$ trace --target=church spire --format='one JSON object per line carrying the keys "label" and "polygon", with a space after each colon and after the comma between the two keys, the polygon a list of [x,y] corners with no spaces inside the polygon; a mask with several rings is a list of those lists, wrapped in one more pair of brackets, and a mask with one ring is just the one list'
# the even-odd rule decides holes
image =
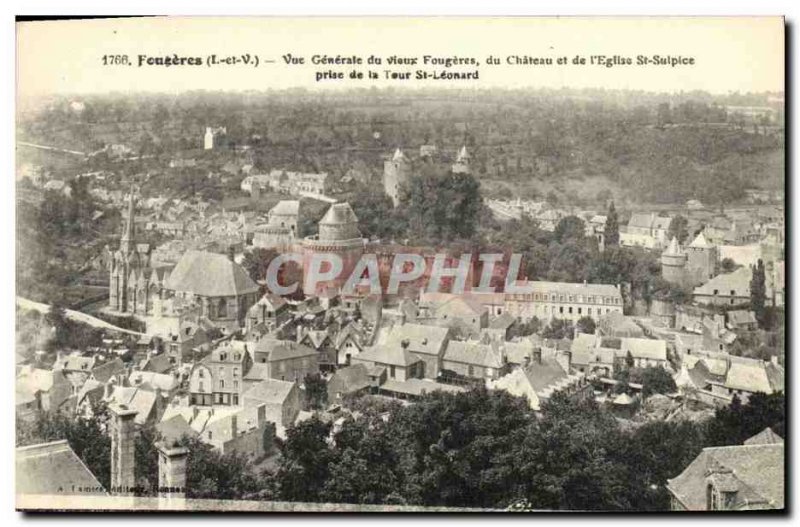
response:
{"label": "church spire", "polygon": [[132,184],[129,196],[128,209],[125,228],[121,241],[121,250],[129,252],[133,252],[135,241],[135,226],[134,219],[135,207],[134,188]]}

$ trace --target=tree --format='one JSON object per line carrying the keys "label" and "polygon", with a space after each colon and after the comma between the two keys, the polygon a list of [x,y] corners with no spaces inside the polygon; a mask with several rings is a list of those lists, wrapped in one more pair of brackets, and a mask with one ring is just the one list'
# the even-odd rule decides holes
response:
{"label": "tree", "polygon": [[470,174],[446,172],[438,172],[432,168],[424,168],[421,173],[411,177],[408,186],[401,194],[401,206],[405,208],[409,223],[409,233],[418,236],[423,240],[441,242],[472,238],[476,231],[477,222],[483,208],[479,182]]}
{"label": "tree", "polygon": [[315,410],[319,410],[325,407],[327,403],[327,394],[326,383],[319,373],[315,373],[313,374],[307,374],[304,379],[305,396],[306,402],[306,407]]}
{"label": "tree", "polygon": [[312,502],[317,501],[329,475],[329,464],[333,459],[333,453],[329,447],[327,440],[331,429],[331,424],[322,422],[316,415],[287,430],[287,438],[281,450],[281,456],[280,463],[275,476],[277,483],[280,499],[292,501],[301,501]]}
{"label": "tree", "polygon": [[363,237],[370,238],[390,239],[405,236],[405,220],[401,209],[395,209],[389,196],[384,193],[382,188],[376,189],[360,184],[348,201],[359,221],[359,228]]}
{"label": "tree", "polygon": [[563,218],[559,221],[555,228],[554,233],[555,240],[559,243],[564,244],[568,242],[583,242],[585,239],[585,225],[584,221],[576,216],[571,215]]}
{"label": "tree", "polygon": [[619,226],[618,215],[613,200],[609,205],[604,232],[604,247],[615,247],[619,245]]}
{"label": "tree", "polygon": [[720,268],[723,273],[728,273],[733,272],[736,268],[736,264],[734,260],[729,257],[726,257],[721,260],[720,264]]}
{"label": "tree", "polygon": [[185,436],[177,443],[189,450],[187,461],[187,498],[210,499],[245,499],[253,497],[265,486],[253,469],[252,461],[246,456],[235,452],[222,454],[211,446],[194,437]]}
{"label": "tree", "polygon": [[746,404],[742,403],[738,396],[734,395],[731,404],[717,409],[714,418],[708,422],[706,444],[720,446],[741,444],[747,439],[769,427],[781,437],[785,437],[785,398],[783,392],[770,394],[756,393],[751,395]]}
{"label": "tree", "polygon": [[689,235],[688,228],[688,221],[683,215],[678,215],[673,218],[670,224],[668,231],[668,237],[671,239],[676,237],[678,241],[682,246],[686,241]]}
{"label": "tree", "polygon": [[581,333],[588,334],[594,334],[596,329],[596,324],[593,318],[586,316],[582,316],[578,321],[576,325],[577,330]]}
{"label": "tree", "polygon": [[763,327],[765,319],[765,303],[766,299],[765,270],[763,260],[759,259],[757,265],[753,270],[750,285],[750,297],[751,307],[754,312],[759,325]]}
{"label": "tree", "polygon": [[671,375],[663,367],[645,367],[637,375],[643,386],[642,391],[642,395],[646,398],[654,394],[671,394],[677,392],[677,387]]}
{"label": "tree", "polygon": [[574,335],[574,328],[571,321],[565,319],[553,318],[550,323],[542,332],[542,337],[552,339],[572,339]]}
{"label": "tree", "polygon": [[108,426],[109,415],[106,406],[103,402],[93,405],[91,417],[78,419],[73,416],[55,412],[40,412],[32,422],[24,420],[17,420],[17,446],[22,446],[66,439],[75,453],[98,480],[107,490],[110,486],[111,464],[111,443],[110,436],[105,433]]}

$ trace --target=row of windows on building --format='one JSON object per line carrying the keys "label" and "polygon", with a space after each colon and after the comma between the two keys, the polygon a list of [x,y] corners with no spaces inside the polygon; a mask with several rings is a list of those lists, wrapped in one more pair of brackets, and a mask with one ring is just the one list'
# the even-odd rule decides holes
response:
{"label": "row of windows on building", "polygon": [[[543,306],[538,306],[534,308],[534,313],[539,313],[541,308],[541,312],[545,315],[567,314],[571,315],[573,314],[584,315],[584,307],[562,306],[551,306],[545,305]],[[611,312],[612,308],[605,308],[605,312],[601,307],[596,308],[588,307],[585,312],[587,316],[607,314]]]}
{"label": "row of windows on building", "polygon": [[618,305],[622,302],[619,297],[588,296],[582,295],[574,295],[538,293],[508,293],[507,300],[553,302],[586,303],[593,304]]}

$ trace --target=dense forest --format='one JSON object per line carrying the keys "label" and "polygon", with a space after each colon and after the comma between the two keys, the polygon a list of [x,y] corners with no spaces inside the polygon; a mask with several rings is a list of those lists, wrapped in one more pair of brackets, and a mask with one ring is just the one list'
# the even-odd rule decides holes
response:
{"label": "dense forest", "polygon": [[[316,93],[297,91],[253,93],[188,92],[180,95],[100,96],[83,98],[85,109],[79,113],[71,111],[68,98],[50,100],[20,114],[19,137],[23,140],[92,152],[112,143],[125,143],[144,158],[135,164],[140,171],[159,168],[176,155],[217,158],[225,153],[202,151],[202,135],[207,125],[226,127],[226,148],[241,153],[244,147],[258,170],[278,168],[329,172],[339,178],[353,168],[377,182],[384,157],[398,147],[414,154],[421,144],[435,144],[444,160],[451,159],[463,144],[471,150],[473,169],[487,196],[542,198],[550,191],[573,204],[595,200],[599,192],[610,190],[617,200],[630,199],[637,202],[675,203],[694,198],[710,204],[728,203],[742,197],[744,189],[751,185],[783,187],[783,107],[768,102],[767,94],[713,96],[700,92],[678,94],[590,91],[434,91],[365,90],[347,93]],[[750,121],[725,107],[727,105],[774,106],[772,116]]]}

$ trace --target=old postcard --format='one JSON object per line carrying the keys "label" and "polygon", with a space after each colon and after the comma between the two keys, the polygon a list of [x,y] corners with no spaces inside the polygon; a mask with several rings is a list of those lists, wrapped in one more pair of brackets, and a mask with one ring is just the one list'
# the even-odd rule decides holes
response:
{"label": "old postcard", "polygon": [[470,17],[401,18],[157,17],[17,22],[16,203],[16,507],[21,510],[110,511],[785,511],[785,157],[784,20],[779,17],[588,18]]}

